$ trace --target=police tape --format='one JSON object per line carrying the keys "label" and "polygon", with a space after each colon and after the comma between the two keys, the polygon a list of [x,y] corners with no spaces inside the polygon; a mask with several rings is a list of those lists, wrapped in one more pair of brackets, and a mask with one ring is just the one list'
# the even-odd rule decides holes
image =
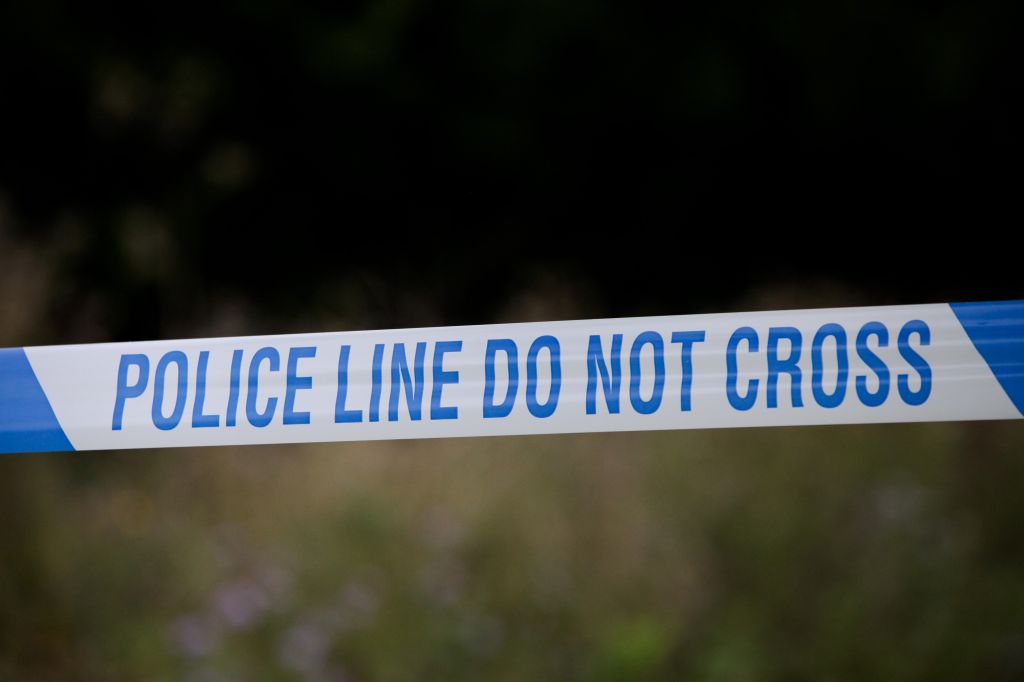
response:
{"label": "police tape", "polygon": [[0,452],[52,451],[729,427],[959,420],[1020,419],[1024,413],[1024,301],[1012,301],[631,318],[312,334],[0,349]]}

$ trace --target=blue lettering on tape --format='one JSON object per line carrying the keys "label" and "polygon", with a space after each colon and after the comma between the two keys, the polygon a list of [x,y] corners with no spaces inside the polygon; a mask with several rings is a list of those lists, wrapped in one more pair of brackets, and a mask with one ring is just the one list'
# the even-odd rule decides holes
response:
{"label": "blue lettering on tape", "polygon": [[[519,382],[518,359],[518,352],[516,343],[510,339],[490,339],[487,343],[485,355],[485,389],[483,403],[483,418],[505,418],[512,412],[517,394]],[[495,365],[497,352],[504,353],[507,361],[508,383],[505,396],[501,403],[495,403],[495,392],[496,372]]]}

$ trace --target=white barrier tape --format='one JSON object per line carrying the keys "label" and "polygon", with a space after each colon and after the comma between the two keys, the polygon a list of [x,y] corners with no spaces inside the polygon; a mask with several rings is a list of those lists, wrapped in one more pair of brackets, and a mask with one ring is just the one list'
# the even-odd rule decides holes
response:
{"label": "white barrier tape", "polygon": [[0,351],[0,452],[76,450],[725,427],[1021,418],[1024,411],[1024,301],[873,307],[618,319],[4,349]]}

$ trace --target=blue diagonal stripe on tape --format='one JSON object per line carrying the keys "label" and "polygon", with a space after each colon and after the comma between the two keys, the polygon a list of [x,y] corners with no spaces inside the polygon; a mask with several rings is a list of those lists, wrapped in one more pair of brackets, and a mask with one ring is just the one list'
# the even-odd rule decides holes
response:
{"label": "blue diagonal stripe on tape", "polygon": [[22,348],[0,349],[0,453],[26,452],[68,451],[74,449],[60,425],[46,396]]}
{"label": "blue diagonal stripe on tape", "polygon": [[1024,415],[1024,301],[957,303],[949,304],[971,340],[1016,408]]}

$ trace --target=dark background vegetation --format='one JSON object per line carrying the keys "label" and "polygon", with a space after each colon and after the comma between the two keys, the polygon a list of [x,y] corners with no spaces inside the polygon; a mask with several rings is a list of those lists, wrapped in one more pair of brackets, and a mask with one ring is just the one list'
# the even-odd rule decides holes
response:
{"label": "dark background vegetation", "polygon": [[[351,4],[274,2],[115,5],[40,0],[0,4],[0,346],[728,310],[1021,298],[1020,249],[1009,244],[1021,221],[1020,6],[986,1],[917,3],[655,3],[379,0]],[[5,457],[0,462],[0,679],[695,679],[699,680],[1018,679],[1024,672],[1024,545],[1020,541],[1023,432],[1018,425],[993,423],[487,439],[450,442]]]}

